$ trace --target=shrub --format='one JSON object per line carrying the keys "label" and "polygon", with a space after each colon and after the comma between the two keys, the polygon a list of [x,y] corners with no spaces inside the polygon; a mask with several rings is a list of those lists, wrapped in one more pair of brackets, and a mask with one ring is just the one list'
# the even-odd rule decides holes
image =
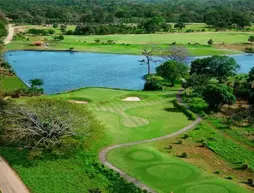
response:
{"label": "shrub", "polygon": [[233,178],[233,176],[230,176],[226,177],[226,179],[232,180]]}
{"label": "shrub", "polygon": [[243,50],[247,53],[254,53],[254,48],[250,47],[247,47]]}
{"label": "shrub", "polygon": [[209,44],[207,45],[212,45],[213,44],[213,40],[211,38],[207,43]]}
{"label": "shrub", "polygon": [[251,186],[253,186],[254,184],[253,183],[253,179],[247,179],[247,184]]}
{"label": "shrub", "polygon": [[183,105],[178,103],[179,102],[175,99],[174,101],[173,99],[173,103],[176,108],[178,108],[183,111],[184,114],[191,120],[195,120],[196,119],[196,115],[189,110]]}
{"label": "shrub", "polygon": [[182,138],[184,139],[188,139],[190,137],[189,134],[185,134]]}
{"label": "shrub", "polygon": [[246,170],[249,169],[249,164],[248,163],[244,163],[241,167],[242,170]]}
{"label": "shrub", "polygon": [[91,193],[102,193],[102,191],[98,188],[94,188],[96,189],[88,189],[88,192]]}
{"label": "shrub", "polygon": [[187,152],[183,152],[181,155],[182,158],[188,158],[188,153]]}
{"label": "shrub", "polygon": [[153,75],[146,75],[144,78],[146,79],[146,83],[145,83],[143,91],[144,90],[148,91],[155,90],[163,90],[162,81],[163,83],[163,78],[159,76]]}
{"label": "shrub", "polygon": [[178,139],[177,144],[183,144],[183,140],[179,140]]}
{"label": "shrub", "polygon": [[60,26],[56,23],[54,23],[53,26],[53,28],[58,28]]}
{"label": "shrub", "polygon": [[217,170],[213,173],[218,174],[220,174],[220,172],[221,171]]}

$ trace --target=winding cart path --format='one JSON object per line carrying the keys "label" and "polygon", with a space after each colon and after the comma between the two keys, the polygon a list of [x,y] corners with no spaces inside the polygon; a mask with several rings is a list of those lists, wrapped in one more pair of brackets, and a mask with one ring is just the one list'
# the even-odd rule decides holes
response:
{"label": "winding cart path", "polygon": [[[184,133],[187,131],[192,129],[201,122],[202,118],[198,116],[198,118],[193,122],[189,125],[181,129],[176,132],[163,136],[155,138],[144,140],[133,142],[122,144],[113,145],[108,147],[104,149],[100,152],[99,157],[100,161],[107,167],[119,173],[123,178],[129,182],[131,182],[142,189],[146,190],[149,192],[153,193],[157,193],[157,192],[148,186],[144,184],[135,178],[131,176],[130,176],[119,168],[118,168],[112,164],[107,160],[107,154],[111,151],[119,148],[132,146],[140,144],[147,143],[151,142],[158,141],[174,137]],[[181,91],[179,91],[179,92],[177,95],[177,99],[179,103],[183,103],[181,101],[181,96],[180,98]]]}

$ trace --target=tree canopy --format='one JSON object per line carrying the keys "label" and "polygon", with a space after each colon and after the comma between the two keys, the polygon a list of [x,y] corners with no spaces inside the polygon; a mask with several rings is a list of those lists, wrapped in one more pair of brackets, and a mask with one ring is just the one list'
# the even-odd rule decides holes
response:
{"label": "tree canopy", "polygon": [[171,82],[171,86],[175,86],[175,80],[179,79],[180,78],[184,78],[187,73],[188,75],[188,66],[185,64],[178,61],[172,60],[170,60],[157,67],[156,70],[157,74],[165,79],[170,81]]}
{"label": "tree canopy", "polygon": [[254,9],[254,2],[249,0],[212,0],[183,0],[179,1],[171,0],[141,0],[137,1],[129,0],[92,0],[25,0],[0,0],[0,7],[6,15],[8,17],[14,20],[15,23],[30,23],[35,24],[52,23],[83,23],[87,24],[98,23],[139,23],[149,21],[150,25],[154,25],[151,18],[157,17],[161,17],[167,22],[175,22],[182,25],[176,25],[180,28],[184,27],[183,23],[192,22],[204,22],[219,27],[231,27],[235,25],[240,28],[245,26],[249,26],[251,21],[254,21],[253,11]]}
{"label": "tree canopy", "polygon": [[195,74],[193,73],[200,75],[200,74],[204,74],[212,78],[214,78],[218,79],[220,83],[221,83],[227,79],[227,77],[235,75],[237,71],[240,67],[235,60],[236,59],[226,56],[214,56],[210,57],[199,59],[192,61],[190,70],[190,74]]}

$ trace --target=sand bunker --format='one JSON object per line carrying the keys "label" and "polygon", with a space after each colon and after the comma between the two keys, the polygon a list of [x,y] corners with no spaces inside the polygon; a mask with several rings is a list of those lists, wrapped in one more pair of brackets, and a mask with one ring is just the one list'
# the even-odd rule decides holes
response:
{"label": "sand bunker", "polygon": [[124,99],[121,100],[124,101],[133,101],[131,102],[136,101],[141,101],[139,97],[128,97]]}
{"label": "sand bunker", "polygon": [[88,102],[86,101],[82,101],[72,100],[68,100],[68,102],[78,104],[88,104]]}

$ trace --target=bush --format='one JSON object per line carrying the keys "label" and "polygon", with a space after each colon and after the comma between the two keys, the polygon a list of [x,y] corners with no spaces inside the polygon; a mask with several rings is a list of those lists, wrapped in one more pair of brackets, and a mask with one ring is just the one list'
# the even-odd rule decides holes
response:
{"label": "bush", "polygon": [[226,179],[232,180],[233,178],[233,176],[230,176],[226,177]]}
{"label": "bush", "polygon": [[247,47],[243,50],[247,53],[254,53],[254,48],[250,47]]}
{"label": "bush", "polygon": [[251,186],[253,186],[254,184],[253,183],[253,179],[247,179],[247,184]]}
{"label": "bush", "polygon": [[162,81],[163,83],[163,78],[159,76],[153,75],[146,75],[144,78],[146,79],[146,83],[145,83],[143,91],[144,90],[148,91],[157,90],[163,90]]}
{"label": "bush", "polygon": [[179,104],[177,100],[175,99],[174,101],[173,99],[173,103],[176,108],[178,108],[183,111],[184,114],[191,120],[195,120],[197,118],[196,114],[193,113],[189,110],[183,105]]}
{"label": "bush", "polygon": [[245,170],[249,169],[249,164],[245,163],[241,166],[242,171],[243,170]]}
{"label": "bush", "polygon": [[183,144],[183,140],[179,140],[178,139],[177,144]]}
{"label": "bush", "polygon": [[189,134],[185,134],[182,138],[184,139],[188,139],[190,137]]}
{"label": "bush", "polygon": [[217,170],[213,173],[218,174],[220,174],[220,172],[221,171]]}
{"label": "bush", "polygon": [[183,152],[181,155],[182,158],[188,158],[188,153],[187,152]]}
{"label": "bush", "polygon": [[191,110],[192,111],[196,113],[201,113],[202,111],[204,111],[202,112],[207,111],[208,105],[206,102],[206,101],[199,97],[192,97],[190,98],[184,98],[184,102],[188,104],[188,105]]}

